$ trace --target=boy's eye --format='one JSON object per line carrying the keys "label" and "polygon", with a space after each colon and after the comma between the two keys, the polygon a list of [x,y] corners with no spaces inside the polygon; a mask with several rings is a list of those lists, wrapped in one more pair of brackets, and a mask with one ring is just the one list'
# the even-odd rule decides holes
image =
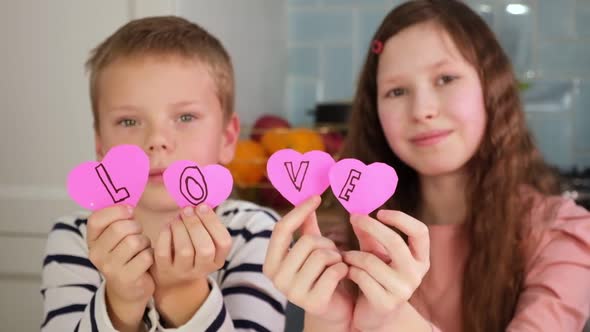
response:
{"label": "boy's eye", "polygon": [[119,121],[118,124],[123,126],[124,127],[128,127],[135,126],[137,123],[137,121],[133,119],[123,119]]}
{"label": "boy's eye", "polygon": [[181,118],[179,118],[181,122],[189,122],[195,119],[195,116],[191,114],[184,114],[179,117]]}
{"label": "boy's eye", "polygon": [[443,75],[439,77],[437,81],[437,85],[445,85],[450,83],[456,79],[456,77],[455,76],[447,75]]}
{"label": "boy's eye", "polygon": [[399,97],[406,94],[406,90],[403,88],[395,88],[387,92],[386,96],[389,97]]}

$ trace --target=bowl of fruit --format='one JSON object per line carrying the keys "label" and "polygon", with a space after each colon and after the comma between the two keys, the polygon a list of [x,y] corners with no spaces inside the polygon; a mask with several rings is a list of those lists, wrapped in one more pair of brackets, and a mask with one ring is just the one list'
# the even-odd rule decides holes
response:
{"label": "bowl of fruit", "polygon": [[290,203],[277,192],[270,183],[266,175],[266,162],[271,155],[280,149],[292,149],[304,153],[314,150],[320,150],[329,153],[336,159],[344,141],[345,133],[342,126],[325,124],[321,126],[309,127],[292,126],[287,120],[277,115],[265,114],[258,118],[253,125],[237,143],[234,159],[227,166],[234,179],[234,196],[279,210],[290,208]]}

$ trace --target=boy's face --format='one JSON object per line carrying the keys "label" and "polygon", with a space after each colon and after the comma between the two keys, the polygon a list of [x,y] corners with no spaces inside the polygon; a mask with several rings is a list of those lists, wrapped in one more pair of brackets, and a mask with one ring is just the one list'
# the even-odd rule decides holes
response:
{"label": "boy's face", "polygon": [[99,124],[96,135],[96,149],[97,157],[100,161],[111,147],[122,144],[133,144],[143,148],[150,160],[150,177],[139,205],[152,210],[166,210],[175,208],[175,204],[165,189],[162,178],[162,172],[175,161],[184,159],[193,161],[201,165],[217,163],[228,163],[233,157],[234,150],[239,131],[239,122],[235,113],[228,121],[224,121],[223,111],[216,91],[216,87],[207,66],[198,61],[191,61],[176,57],[145,57],[118,60],[106,67],[99,78],[98,87],[98,110]]}

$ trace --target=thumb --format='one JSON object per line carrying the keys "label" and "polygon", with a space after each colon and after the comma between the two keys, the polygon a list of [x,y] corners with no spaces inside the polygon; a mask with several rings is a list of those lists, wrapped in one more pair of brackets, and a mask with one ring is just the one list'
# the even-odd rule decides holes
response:
{"label": "thumb", "polygon": [[315,210],[319,205],[321,201],[320,197],[315,196],[309,199],[312,208],[305,217],[305,219],[302,224],[300,228],[301,235],[321,235],[321,231],[317,219],[317,215]]}

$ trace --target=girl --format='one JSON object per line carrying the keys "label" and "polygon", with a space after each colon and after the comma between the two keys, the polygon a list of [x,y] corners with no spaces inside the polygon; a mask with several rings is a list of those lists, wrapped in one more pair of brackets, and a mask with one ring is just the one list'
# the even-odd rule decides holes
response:
{"label": "girl", "polygon": [[[396,193],[375,218],[352,215],[350,221],[359,245],[358,250],[339,252],[331,241],[320,235],[314,212],[320,201],[316,196],[293,210],[278,223],[272,236],[264,271],[290,300],[306,310],[305,330],[420,331],[581,331],[590,311],[590,213],[557,195],[557,183],[535,146],[527,129],[516,80],[508,59],[493,34],[480,17],[461,2],[453,0],[417,0],[405,3],[388,14],[376,32],[359,79],[344,156],[357,158],[366,163],[384,162],[394,167],[400,177]],[[288,250],[291,235],[301,224],[303,236]],[[350,281],[358,288],[358,296],[346,286]],[[387,227],[395,227],[404,237]]]}

